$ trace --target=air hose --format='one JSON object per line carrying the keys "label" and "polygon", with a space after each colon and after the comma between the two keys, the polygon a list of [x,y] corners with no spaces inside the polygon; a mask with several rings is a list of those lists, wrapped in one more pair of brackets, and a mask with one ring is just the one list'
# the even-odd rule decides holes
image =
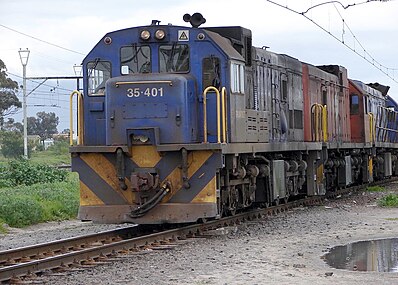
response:
{"label": "air hose", "polygon": [[155,207],[167,194],[170,190],[170,183],[166,182],[154,196],[145,203],[142,205],[131,211],[130,216],[132,218],[138,218],[143,216],[149,211]]}

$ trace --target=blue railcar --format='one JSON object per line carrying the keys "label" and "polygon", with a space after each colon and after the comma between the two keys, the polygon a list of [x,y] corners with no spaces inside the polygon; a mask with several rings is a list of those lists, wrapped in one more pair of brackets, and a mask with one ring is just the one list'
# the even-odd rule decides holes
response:
{"label": "blue railcar", "polygon": [[[79,219],[110,223],[127,222],[149,224],[195,222],[199,220],[230,215],[250,207],[279,203],[300,195],[323,195],[337,187],[345,187],[391,176],[395,170],[396,150],[391,141],[360,140],[351,143],[350,104],[347,71],[343,66],[331,65],[316,67],[288,56],[252,46],[251,30],[240,27],[198,27],[206,20],[198,13],[183,16],[193,27],[161,25],[156,20],[147,26],[135,27],[108,33],[95,46],[83,60],[83,92],[74,92],[78,97],[78,143],[71,146],[72,170],[79,173],[80,185]],[[366,129],[378,128],[378,137],[383,137],[383,128],[397,129],[397,124],[378,125],[379,115]],[[377,169],[377,175],[373,176],[373,168]]]}

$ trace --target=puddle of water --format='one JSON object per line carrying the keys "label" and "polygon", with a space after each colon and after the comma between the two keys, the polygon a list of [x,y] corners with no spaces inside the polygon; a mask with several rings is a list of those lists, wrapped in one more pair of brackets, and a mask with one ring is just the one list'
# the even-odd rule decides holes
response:
{"label": "puddle of water", "polygon": [[334,268],[341,269],[346,269],[354,271],[367,271],[390,272],[398,272],[398,238],[392,239],[384,239],[368,241],[362,241],[342,246],[338,246],[333,248],[323,257],[328,265]]}

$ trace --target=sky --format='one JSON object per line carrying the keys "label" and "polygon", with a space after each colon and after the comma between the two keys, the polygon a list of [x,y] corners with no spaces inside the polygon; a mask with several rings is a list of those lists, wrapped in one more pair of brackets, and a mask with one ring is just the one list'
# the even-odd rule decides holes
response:
{"label": "sky", "polygon": [[[241,26],[252,30],[253,45],[260,47],[267,46],[270,51],[289,55],[298,59],[315,65],[338,64],[346,67],[350,78],[360,80],[366,83],[377,82],[391,87],[390,94],[398,102],[398,0],[384,1],[345,0],[315,7],[305,14],[312,22],[300,14],[289,11],[286,7],[300,13],[315,5],[331,1],[307,0],[272,0],[285,7],[280,7],[265,0],[240,1],[236,0],[203,0],[199,1],[187,0],[140,0],[115,0],[111,1],[95,0],[0,0],[0,35],[2,39],[0,47],[0,58],[6,64],[9,76],[22,86],[22,68],[18,50],[27,48],[31,51],[27,66],[27,77],[64,76],[75,76],[73,65],[79,65],[84,57],[107,32],[137,26],[149,25],[153,19],[160,20],[161,24],[188,25],[182,20],[183,14],[199,12],[207,19],[203,26]],[[36,88],[27,98],[28,116],[35,116],[39,111],[55,112],[59,118],[58,132],[69,128],[69,94],[76,86],[76,82],[69,80],[50,80],[38,87],[42,80],[27,80],[27,94]],[[17,122],[22,120],[22,108],[14,117]],[[22,88],[18,96],[22,102]],[[341,6],[353,5],[346,9]],[[314,24],[320,25],[324,30]]]}

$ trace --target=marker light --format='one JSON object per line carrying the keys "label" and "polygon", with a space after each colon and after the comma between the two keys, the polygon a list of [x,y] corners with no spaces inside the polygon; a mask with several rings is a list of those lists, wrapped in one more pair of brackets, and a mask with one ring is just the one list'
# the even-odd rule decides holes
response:
{"label": "marker light", "polygon": [[159,31],[158,29],[155,33],[155,37],[156,39],[161,40],[165,37],[165,33],[164,30],[159,29]]}
{"label": "marker light", "polygon": [[104,38],[104,42],[106,45],[110,45],[112,42],[112,38],[110,37],[106,37]]}
{"label": "marker light", "polygon": [[150,32],[147,30],[143,30],[140,35],[141,39],[144,40],[148,40],[150,37]]}

